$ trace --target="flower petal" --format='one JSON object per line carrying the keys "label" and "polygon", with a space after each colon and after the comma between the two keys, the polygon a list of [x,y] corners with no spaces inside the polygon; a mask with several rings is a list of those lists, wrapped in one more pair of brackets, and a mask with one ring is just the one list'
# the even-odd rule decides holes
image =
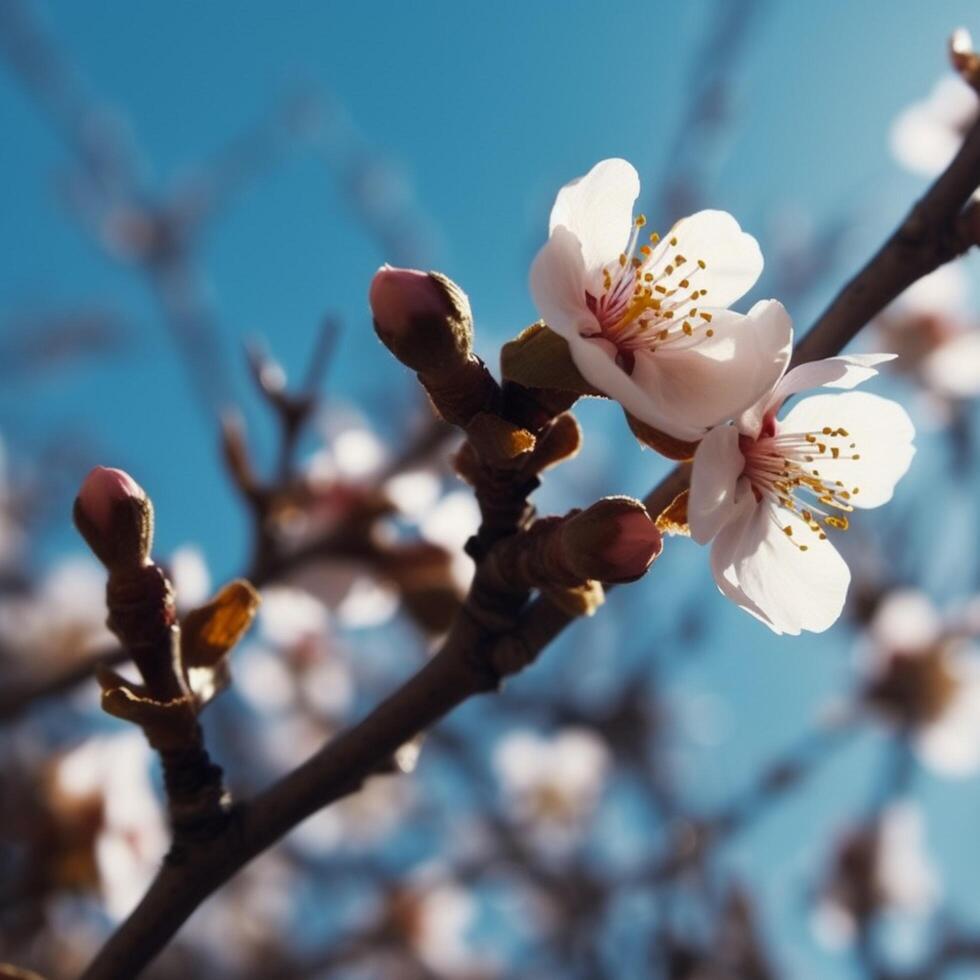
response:
{"label": "flower petal", "polygon": [[973,775],[980,769],[980,671],[973,656],[960,661],[956,672],[959,688],[953,701],[936,721],[921,730],[916,739],[916,748],[926,764],[939,774],[955,778],[961,778]]}
{"label": "flower petal", "polygon": [[922,366],[922,374],[929,387],[940,394],[950,398],[973,398],[980,394],[980,330],[969,330],[943,344],[924,359]]}
{"label": "flower petal", "polygon": [[890,140],[892,152],[899,162],[912,172],[932,177],[946,167],[962,144],[963,134],[977,116],[978,107],[976,93],[958,76],[950,74],[944,77],[937,83],[928,99],[912,104],[897,117],[891,129]]}
{"label": "flower petal", "polygon": [[954,316],[961,315],[970,302],[970,278],[966,272],[965,261],[953,261],[940,266],[931,273],[917,280],[900,295],[891,308],[897,308],[902,314],[935,316],[939,315]]}
{"label": "flower petal", "polygon": [[666,343],[652,353],[638,352],[631,381],[643,391],[646,404],[628,408],[637,417],[679,439],[692,440],[700,438],[706,430],[741,413],[771,390],[783,372],[791,354],[792,323],[784,308],[777,301],[767,300],[756,304],[746,316],[729,311],[715,311],[711,324],[714,334],[711,338],[699,335],[684,343]]}
{"label": "flower petal", "polygon": [[848,566],[827,539],[821,539],[796,515],[765,500],[755,506],[741,508],[738,518],[717,534],[712,554],[712,565],[719,587],[728,595],[741,594],[735,601],[769,626],[774,632],[796,635],[803,631],[822,632],[834,623],[841,613],[850,579]]}
{"label": "flower petal", "polygon": [[[665,237],[661,246],[662,252],[655,260],[656,267],[670,261],[679,252],[690,263],[683,268],[691,268],[695,288],[707,290],[706,303],[714,308],[725,309],[751,289],[761,274],[764,263],[761,251],[755,238],[742,231],[736,219],[727,212],[718,210],[703,210],[678,221]],[[694,269],[694,264],[700,261],[706,266],[702,269]],[[670,245],[670,239],[677,239],[676,249]]]}
{"label": "flower petal", "polygon": [[804,399],[794,406],[778,426],[778,433],[794,433],[819,432],[825,427],[842,428],[849,434],[838,460],[821,458],[819,462],[820,477],[826,482],[841,481],[850,494],[855,486],[860,490],[850,498],[850,503],[859,508],[877,507],[891,499],[896,484],[908,469],[915,452],[912,442],[915,433],[913,424],[904,409],[896,402],[865,392],[849,392],[841,394],[819,395]]}
{"label": "flower petal", "polygon": [[700,443],[694,457],[687,514],[692,537],[700,544],[706,544],[732,517],[735,506],[736,484],[746,462],[739,449],[739,432],[734,426],[725,425],[712,428]]}
{"label": "flower petal", "polygon": [[903,588],[890,591],[879,604],[870,623],[869,630],[875,644],[888,659],[896,649],[908,653],[926,651],[939,641],[943,627],[942,617],[929,597],[919,589]]}
{"label": "flower petal", "polygon": [[558,193],[550,218],[549,230],[552,236],[559,227],[567,228],[581,243],[585,268],[590,271],[617,260],[626,247],[633,225],[633,207],[640,190],[639,177],[634,167],[626,160],[614,158],[600,161],[585,175],[565,185]]}
{"label": "flower petal", "polygon": [[777,412],[780,406],[792,395],[801,391],[821,387],[848,389],[853,388],[876,375],[875,365],[895,359],[896,355],[883,353],[847,355],[819,360],[797,366],[786,373],[775,387],[769,397],[753,406],[739,417],[737,424],[741,432],[757,437],[768,414]]}
{"label": "flower petal", "polygon": [[759,620],[775,632],[780,633],[766,614],[742,591],[735,578],[734,563],[747,527],[751,525],[755,510],[763,505],[756,500],[747,480],[740,480],[736,487],[736,503],[731,520],[716,536],[712,545],[710,561],[713,576],[719,590],[727,598]]}
{"label": "flower petal", "polygon": [[585,325],[590,333],[597,329],[595,318],[587,308],[585,298],[585,272],[581,243],[571,232],[564,228],[557,228],[539,251],[532,264],[530,275],[530,289],[539,313],[549,327],[566,338],[577,337]]}

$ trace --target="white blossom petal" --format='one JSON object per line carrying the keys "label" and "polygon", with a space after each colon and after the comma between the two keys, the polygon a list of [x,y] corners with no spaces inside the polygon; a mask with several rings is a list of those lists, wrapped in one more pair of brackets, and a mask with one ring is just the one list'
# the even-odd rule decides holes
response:
{"label": "white blossom petal", "polygon": [[626,160],[614,158],[600,161],[585,175],[565,185],[558,193],[550,218],[549,231],[552,235],[560,226],[569,230],[581,244],[585,268],[591,271],[616,260],[627,244],[633,226],[633,207],[640,190],[639,177],[634,167]]}
{"label": "white blossom petal", "polygon": [[579,337],[582,332],[593,333],[597,328],[595,319],[585,305],[585,269],[580,240],[566,228],[558,228],[553,232],[532,263],[530,275],[530,289],[537,309],[548,326],[570,341]]}
{"label": "white blossom petal", "polygon": [[739,448],[739,432],[734,426],[724,425],[712,429],[700,443],[694,457],[688,503],[688,520],[694,540],[701,544],[707,543],[732,517],[735,508],[736,486],[745,462]]}
{"label": "white blossom petal", "polygon": [[[842,481],[852,495],[849,502],[855,507],[870,508],[886,503],[892,497],[895,485],[908,469],[915,452],[912,442],[915,433],[913,424],[904,409],[896,402],[865,392],[848,392],[835,395],[818,395],[804,399],[794,406],[779,424],[779,431],[789,433],[820,432],[824,427],[843,428],[849,437],[847,445],[853,444],[855,449],[843,449],[839,459],[820,458],[820,477],[826,482]],[[853,494],[853,487],[859,488],[859,493]]]}
{"label": "white blossom petal", "polygon": [[941,775],[952,778],[963,778],[975,775],[980,768],[980,668],[973,656],[954,662],[954,674],[958,687],[953,699],[936,721],[920,730],[916,738],[916,750],[928,767]]}
{"label": "white blossom petal", "polygon": [[710,555],[711,570],[717,586],[725,597],[778,633],[768,615],[746,595],[737,582],[734,569],[735,558],[748,528],[752,523],[755,510],[763,505],[757,501],[747,480],[740,480],[736,486],[736,504],[730,522],[715,536]]}
{"label": "white blossom petal", "polygon": [[895,305],[907,314],[936,315],[942,314],[949,315],[962,314],[969,302],[970,284],[963,261],[954,261],[943,264],[931,273],[919,279],[907,288],[898,298]]}
{"label": "white blossom petal", "polygon": [[715,210],[704,210],[679,220],[665,237],[661,247],[666,247],[670,239],[677,238],[676,250],[691,262],[702,261],[706,267],[696,273],[695,287],[707,290],[706,303],[714,308],[725,308],[740,298],[754,286],[762,272],[764,260],[756,239],[743,231],[734,217],[725,211]]}
{"label": "white blossom petal", "polygon": [[737,415],[755,402],[772,387],[783,372],[791,354],[793,330],[791,320],[782,305],[773,300],[758,302],[745,316],[729,311],[717,311],[712,318],[713,337],[695,337],[689,343],[664,345],[652,353],[638,352],[632,377],[620,372],[638,391],[642,398],[632,398],[635,407],[627,406],[618,392],[609,393],[640,419],[679,439],[696,440],[708,429]]}
{"label": "white blossom petal", "polygon": [[891,149],[897,160],[911,172],[932,177],[945,169],[955,155],[962,143],[965,130],[977,116],[978,108],[977,96],[970,86],[957,76],[951,74],[944,77],[937,83],[928,99],[913,104],[903,111],[894,121],[890,135]]}
{"label": "white blossom petal", "polygon": [[980,395],[980,330],[970,330],[944,343],[925,358],[922,364],[922,374],[928,386],[940,394],[950,398],[972,398]]}
{"label": "white blossom petal", "polygon": [[875,874],[877,884],[890,906],[912,912],[924,912],[933,906],[938,896],[939,886],[936,870],[925,847],[925,825],[921,809],[911,801],[904,801],[887,806],[882,817]]}
{"label": "white blossom petal", "polygon": [[907,654],[916,651],[925,651],[939,640],[943,627],[942,618],[930,598],[919,589],[905,588],[890,591],[876,609],[869,630],[875,643],[888,658],[893,651],[900,650]]}
{"label": "white blossom petal", "polygon": [[850,579],[848,566],[828,539],[819,539],[796,514],[765,501],[754,507],[745,507],[740,516],[719,533],[713,546],[712,563],[719,586],[728,594],[721,581],[740,591],[752,606],[742,606],[767,623],[774,632],[796,635],[803,631],[822,632],[834,623],[841,613]]}
{"label": "white blossom petal", "polygon": [[766,417],[773,415],[790,396],[804,390],[820,387],[846,389],[853,388],[876,375],[875,365],[894,359],[895,354],[855,354],[824,359],[800,365],[790,370],[779,380],[770,393],[742,414],[735,422],[742,433],[757,437],[761,431]]}

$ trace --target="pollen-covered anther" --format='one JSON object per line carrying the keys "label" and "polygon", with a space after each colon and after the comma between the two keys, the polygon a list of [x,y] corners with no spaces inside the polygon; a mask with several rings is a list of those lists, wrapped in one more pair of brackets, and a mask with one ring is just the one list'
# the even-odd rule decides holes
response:
{"label": "pollen-covered anther", "polygon": [[[712,316],[694,305],[708,292],[692,286],[693,277],[707,266],[703,260],[697,260],[697,269],[680,279],[678,269],[691,260],[677,249],[678,236],[672,236],[664,243],[656,233],[649,234],[649,244],[638,242],[639,232],[646,224],[646,216],[638,215],[625,249],[618,257],[618,267],[603,267],[601,271],[601,291],[597,298],[587,293],[587,304],[598,321],[601,335],[623,352],[645,350],[651,353],[664,343],[698,336],[699,327],[711,322]],[[715,330],[705,329],[700,336],[714,337]]]}
{"label": "pollen-covered anther", "polygon": [[[824,480],[817,468],[804,468],[803,463],[811,463],[819,459],[838,461],[860,458],[858,454],[843,454],[838,446],[829,445],[831,440],[848,437],[845,430],[824,426],[819,432],[776,435],[757,440],[747,452],[745,472],[758,499],[768,496],[781,508],[795,514],[819,540],[827,540],[826,528],[845,531],[850,527],[846,514],[854,510],[850,500],[859,488],[847,489],[843,480]],[[780,525],[784,534],[802,551],[807,548],[793,538],[793,525]]]}

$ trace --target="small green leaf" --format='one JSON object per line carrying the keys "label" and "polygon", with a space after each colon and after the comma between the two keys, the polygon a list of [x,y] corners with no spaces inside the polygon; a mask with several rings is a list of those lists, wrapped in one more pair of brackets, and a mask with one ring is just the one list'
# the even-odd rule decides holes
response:
{"label": "small green leaf", "polygon": [[537,322],[524,330],[518,337],[504,345],[501,352],[501,369],[504,378],[530,388],[555,389],[574,393],[581,396],[606,397],[603,393],[594,388],[580,373],[573,360],[566,340],[547,327],[543,322]]}

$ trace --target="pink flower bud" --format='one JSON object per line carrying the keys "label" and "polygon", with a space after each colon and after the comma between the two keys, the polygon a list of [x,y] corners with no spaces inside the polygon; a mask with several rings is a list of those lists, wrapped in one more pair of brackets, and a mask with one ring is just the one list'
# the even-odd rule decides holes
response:
{"label": "pink flower bud", "polygon": [[91,524],[102,531],[108,531],[113,507],[116,503],[129,499],[146,499],[146,494],[130,475],[119,469],[97,466],[91,470],[83,483],[78,496],[80,507]]}
{"label": "pink flower bud", "polygon": [[94,553],[110,571],[143,566],[148,560],[153,534],[153,507],[144,490],[123,470],[96,466],[86,477],[74,504],[74,516],[76,525]]}
{"label": "pink flower bud", "polygon": [[379,328],[389,335],[404,334],[410,330],[414,320],[419,317],[444,317],[450,312],[444,291],[440,284],[427,273],[417,270],[395,268],[385,264],[376,272],[370,287],[369,300],[373,316]]}
{"label": "pink flower bud", "polygon": [[376,332],[382,341],[397,358],[417,372],[446,372],[469,360],[472,343],[472,315],[467,297],[457,285],[441,274],[394,268],[386,265],[379,269],[372,281],[369,296]]}
{"label": "pink flower bud", "polygon": [[626,581],[637,578],[643,575],[662,549],[662,534],[645,511],[636,510],[623,513],[617,516],[612,529],[612,534],[602,550],[603,557],[610,566],[618,571],[617,581]]}
{"label": "pink flower bud", "polygon": [[662,535],[641,501],[626,497],[606,497],[567,521],[562,534],[566,559],[570,567],[585,578],[611,583],[631,581],[642,576],[662,550]]}

